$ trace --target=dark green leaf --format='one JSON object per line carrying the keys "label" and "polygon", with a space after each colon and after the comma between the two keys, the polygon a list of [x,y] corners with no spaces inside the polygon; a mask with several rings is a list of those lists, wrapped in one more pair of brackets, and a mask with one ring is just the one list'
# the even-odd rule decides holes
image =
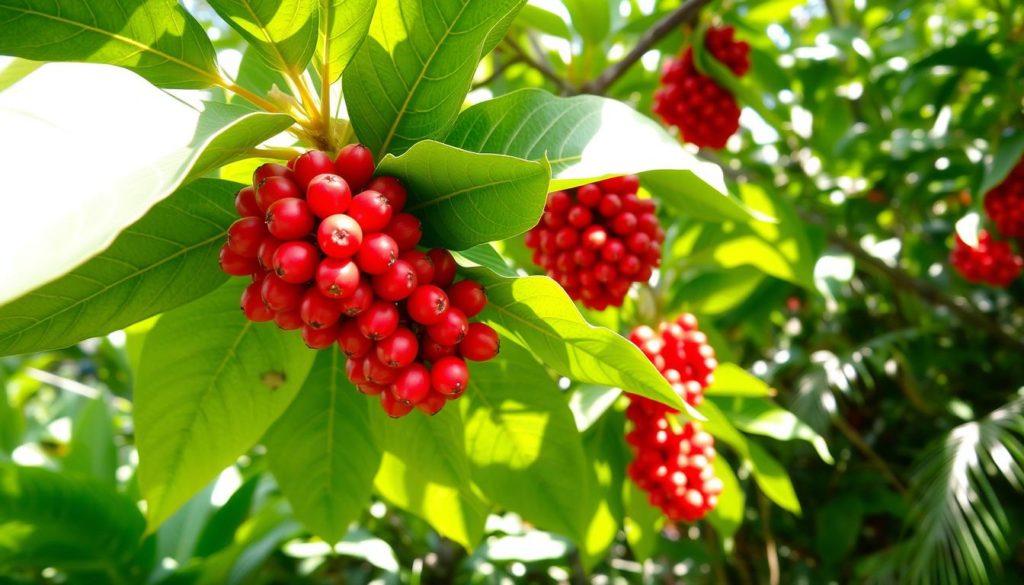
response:
{"label": "dark green leaf", "polygon": [[708,513],[706,519],[715,529],[720,539],[724,541],[732,538],[738,530],[743,520],[745,509],[745,494],[728,462],[719,454],[713,461],[715,476],[722,480],[723,489],[718,499],[717,506]]}
{"label": "dark green leaf", "polygon": [[310,60],[316,47],[320,20],[320,5],[314,0],[209,0],[210,4],[248,43],[267,63],[279,71],[297,73],[303,71]]}
{"label": "dark green leaf", "polygon": [[254,496],[262,478],[263,474],[257,474],[244,482],[221,508],[217,509],[209,518],[197,540],[194,551],[194,555],[200,557],[206,557],[214,554],[226,548],[231,544],[237,530],[247,518],[253,505]]}
{"label": "dark green leaf", "polygon": [[69,453],[63,464],[63,469],[102,482],[114,489],[117,485],[116,472],[118,464],[116,446],[114,440],[114,425],[106,398],[101,394],[99,398],[87,399],[74,419]]}

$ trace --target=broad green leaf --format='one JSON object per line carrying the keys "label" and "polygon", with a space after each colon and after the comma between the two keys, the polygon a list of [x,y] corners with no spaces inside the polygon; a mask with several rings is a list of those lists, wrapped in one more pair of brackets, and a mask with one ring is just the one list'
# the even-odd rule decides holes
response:
{"label": "broad green leaf", "polygon": [[1003,140],[994,154],[991,164],[987,167],[981,188],[980,193],[986,193],[999,184],[1007,177],[1012,169],[1024,159],[1024,132],[1020,132]]}
{"label": "broad green leaf", "polygon": [[562,288],[550,278],[537,276],[514,278],[500,277],[482,267],[467,271],[486,287],[489,302],[482,318],[496,328],[501,336],[527,348],[545,363],[562,375],[577,381],[618,387],[686,411],[692,417],[700,419],[701,415],[684,403],[641,351],[629,341],[608,329],[588,324]]}
{"label": "broad green leaf", "polygon": [[373,439],[368,412],[365,407],[366,397],[358,392],[346,379],[345,368],[346,357],[339,351],[333,349],[319,352],[311,371],[297,397],[270,430],[265,440],[269,465],[282,491],[291,504],[297,518],[308,528],[327,542],[335,543],[345,536],[349,524],[358,517],[370,500],[374,478],[380,464],[381,453]]}
{"label": "broad green leaf", "polygon": [[12,454],[15,448],[21,444],[24,427],[24,415],[12,402],[8,391],[5,377],[0,370],[0,461],[4,460]]}
{"label": "broad green leaf", "polygon": [[[248,47],[244,51],[240,62],[236,81],[238,85],[250,90],[260,95],[266,95],[276,90],[289,95],[291,91],[284,76],[280,71],[269,65],[265,61],[254,48]],[[220,177],[227,180],[236,180],[230,174],[232,169],[225,173],[226,167],[222,167]],[[251,171],[246,178],[247,183],[251,179]],[[232,103],[236,103],[236,98],[232,97]],[[247,163],[248,159],[240,162]]]}
{"label": "broad green leaf", "polygon": [[718,454],[713,462],[714,474],[723,482],[723,490],[718,499],[717,506],[708,513],[706,519],[715,529],[721,541],[728,541],[735,535],[743,521],[745,506],[745,494],[730,465],[722,456]]}
{"label": "broad green leaf", "polygon": [[116,446],[114,440],[114,423],[105,397],[102,393],[100,397],[86,400],[76,416],[72,426],[72,434],[69,452],[63,463],[63,469],[102,482],[113,488],[117,487],[116,471],[118,464]]}
{"label": "broad green leaf", "polygon": [[712,269],[697,276],[680,286],[674,286],[671,291],[671,297],[668,306],[669,311],[678,308],[705,315],[717,315],[725,313],[735,308],[752,296],[766,277],[764,273],[752,266],[741,266],[735,268],[716,270]]}
{"label": "broad green leaf", "polygon": [[460,265],[468,267],[483,266],[502,276],[516,276],[515,270],[511,268],[505,260],[490,243],[478,245],[460,252],[455,252],[454,256],[456,260]]}
{"label": "broad green leaf", "polygon": [[613,176],[640,173],[643,183],[652,193],[689,216],[712,221],[730,219],[746,222],[753,218],[751,211],[735,198],[727,194],[721,170],[716,165],[699,160],[680,146],[677,141],[654,122],[621,102],[596,96],[557,97],[538,89],[524,89],[473,106],[462,112],[444,142],[472,151],[509,155],[532,160],[546,158],[551,166],[550,190],[566,189]]}
{"label": "broad green leaf", "polygon": [[588,474],[590,479],[586,508],[588,520],[586,536],[579,546],[584,565],[589,569],[605,557],[609,548],[613,543],[624,518],[623,488],[627,466],[632,456],[625,441],[625,414],[617,411],[604,416],[584,435],[583,444],[589,465]]}
{"label": "broad green leaf", "polygon": [[146,338],[137,379],[135,405],[140,484],[147,501],[150,530],[157,526],[236,458],[245,453],[286,409],[305,380],[315,355],[294,332],[279,331],[272,323],[252,323],[238,310],[238,300],[246,283],[241,279],[234,279],[210,295],[162,316]]}
{"label": "broad green leaf", "polygon": [[748,433],[766,436],[782,441],[803,440],[811,444],[823,461],[830,464],[834,463],[825,440],[809,426],[801,421],[792,413],[767,399],[759,398],[713,398],[711,399],[726,413],[729,420],[738,428]]}
{"label": "broad green leaf", "polygon": [[158,203],[139,220],[123,231],[107,249],[60,278],[35,290],[0,308],[0,354],[14,354],[65,347],[87,338],[106,334],[203,296],[223,283],[227,278],[219,268],[217,257],[228,227],[237,216],[233,206],[233,197],[240,185],[211,179],[200,179],[179,189],[170,197]]}
{"label": "broad green leaf", "polygon": [[563,3],[569,11],[573,27],[583,39],[591,43],[598,43],[604,40],[609,34],[611,25],[611,13],[610,4],[604,0],[563,0]]}
{"label": "broad green leaf", "polygon": [[39,570],[48,567],[72,569],[81,575],[91,575],[94,583],[136,583],[144,581],[146,565],[140,544],[146,524],[135,503],[101,482],[80,477],[65,476],[39,468],[20,467],[0,462],[0,570],[15,567],[27,567]]}
{"label": "broad green leaf", "polygon": [[253,505],[254,497],[264,475],[258,472],[248,479],[234,492],[226,503],[212,514],[203,528],[197,539],[194,550],[194,555],[198,557],[206,557],[214,554],[230,546],[237,530],[249,516]]}
{"label": "broad green leaf", "polygon": [[417,144],[399,157],[388,156],[379,164],[378,172],[401,178],[408,188],[409,198],[405,211],[417,215],[423,221],[424,243],[459,250],[521,234],[537,224],[544,208],[549,171],[547,163],[524,160],[508,156],[470,152],[432,141],[425,141]]}
{"label": "broad green leaf", "polygon": [[200,491],[194,495],[161,525],[154,535],[158,543],[157,550],[158,558],[170,558],[174,560],[180,565],[186,564],[193,558],[197,543],[204,526],[216,508],[212,501],[212,496],[219,478],[210,482]]}
{"label": "broad green leaf", "polygon": [[548,35],[554,36],[568,40],[572,40],[572,35],[566,22],[563,18],[543,8],[534,5],[527,4],[522,9],[518,16],[519,21],[523,24],[531,28]]}
{"label": "broad green leaf", "polygon": [[42,62],[13,58],[0,58],[0,63],[6,63],[0,69],[0,92],[5,90],[36,70],[46,63]]}
{"label": "broad green leaf", "polygon": [[469,387],[465,397],[459,401],[465,428],[465,442],[473,479],[488,499],[546,530],[562,534],[578,542],[584,541],[587,524],[586,462],[579,433],[557,383],[526,350],[512,343],[505,343],[497,360],[471,364]]}
{"label": "broad green leaf", "polygon": [[[286,129],[292,122],[289,116],[254,112],[246,108],[215,103],[193,104],[155,88],[132,73],[108,66],[81,64],[47,64],[0,95],[0,159],[8,161],[6,192],[32,193],[31,197],[17,197],[0,221],[0,304],[6,303],[66,273],[109,246],[120,231],[142,218],[151,207],[178,189],[185,182],[244,154],[249,148]],[[51,152],[54,144],[76,156],[54,157],[31,154]],[[61,172],[52,172],[57,163]]]}
{"label": "broad green leaf", "polygon": [[[176,88],[201,88],[219,81],[213,46],[202,27],[176,0],[120,0],[116,2],[43,2],[27,0],[0,0],[0,53],[40,61],[80,61],[116,65],[130,69],[157,86]],[[63,87],[76,87],[75,95],[86,87],[69,83]],[[115,95],[113,88],[96,87],[107,90],[107,96]]]}
{"label": "broad green leaf", "polygon": [[569,396],[569,406],[574,416],[578,429],[582,432],[586,431],[600,421],[608,410],[612,407],[622,394],[622,389],[613,387],[589,384],[575,386]]}
{"label": "broad green leaf", "polygon": [[470,88],[477,63],[501,38],[503,27],[507,27],[526,0],[379,0],[367,38],[356,53],[348,69],[343,88],[346,104],[357,136],[379,159],[386,153],[400,154],[419,141],[443,137],[456,117]]}
{"label": "broad green leaf", "polygon": [[425,520],[440,533],[470,549],[477,545],[482,537],[487,513],[487,507],[471,489],[471,472],[466,450],[463,422],[456,405],[450,405],[431,418],[416,411],[401,419],[394,420],[387,417],[377,402],[371,400],[368,405],[372,425],[378,445],[384,453],[380,468],[375,479],[375,487],[385,499]]}
{"label": "broad green leaf", "polygon": [[320,7],[317,0],[209,0],[210,5],[226,20],[269,65],[281,71],[302,72],[310,60],[316,47],[320,20]]}
{"label": "broad green leaf", "polygon": [[632,480],[624,482],[624,500],[626,517],[624,523],[624,529],[628,543],[635,559],[639,561],[646,561],[653,556],[663,526],[665,522],[665,516],[660,510],[649,503],[648,496]]}
{"label": "broad green leaf", "polygon": [[321,16],[318,43],[316,52],[321,78],[325,78],[332,83],[338,79],[346,68],[367,35],[377,0],[319,0]]}
{"label": "broad green leaf", "polygon": [[749,463],[751,464],[754,478],[762,492],[770,499],[781,507],[797,515],[801,515],[801,507],[788,474],[783,466],[757,443],[749,442]]}
{"label": "broad green leaf", "polygon": [[749,443],[746,437],[740,433],[717,405],[712,400],[705,400],[700,406],[700,411],[707,419],[701,423],[703,429],[714,436],[716,440],[721,440],[730,446],[746,460],[749,456]]}
{"label": "broad green leaf", "polygon": [[766,383],[734,363],[720,363],[714,371],[714,382],[703,391],[705,396],[768,397],[775,395],[775,391]]}

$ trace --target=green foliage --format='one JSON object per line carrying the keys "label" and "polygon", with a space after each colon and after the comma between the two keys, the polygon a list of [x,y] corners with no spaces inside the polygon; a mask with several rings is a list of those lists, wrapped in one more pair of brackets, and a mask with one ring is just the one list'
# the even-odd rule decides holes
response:
{"label": "green foliage", "polygon": [[248,43],[271,67],[279,71],[292,73],[303,70],[312,57],[318,41],[320,13],[321,5],[307,0],[288,0],[284,2],[264,0],[211,0],[210,4]]}
{"label": "green foliage", "polygon": [[317,46],[317,62],[320,66],[319,72],[322,79],[326,79],[333,83],[339,78],[348,65],[366,36],[376,7],[376,0],[320,0],[320,25]]}

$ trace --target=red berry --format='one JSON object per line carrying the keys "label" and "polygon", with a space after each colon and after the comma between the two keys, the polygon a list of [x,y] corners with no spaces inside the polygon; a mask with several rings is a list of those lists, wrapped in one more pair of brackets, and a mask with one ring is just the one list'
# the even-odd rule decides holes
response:
{"label": "red berry", "polygon": [[479,283],[475,281],[466,279],[454,284],[447,289],[447,293],[453,307],[460,309],[467,317],[471,317],[475,316],[483,310],[487,303],[487,297],[484,287]]}
{"label": "red berry", "polygon": [[394,303],[380,300],[374,302],[356,317],[360,330],[364,336],[372,340],[380,340],[390,335],[397,329],[399,322],[399,313]]}
{"label": "red berry", "polygon": [[579,240],[579,232],[574,228],[569,225],[558,230],[555,234],[554,240],[557,247],[563,249],[570,249],[575,247]]}
{"label": "red berry", "polygon": [[406,306],[409,315],[414,321],[423,325],[430,325],[439,321],[447,310],[449,305],[448,295],[438,287],[433,285],[419,285],[409,297]]}
{"label": "red berry", "polygon": [[566,213],[573,203],[572,198],[564,191],[557,191],[549,194],[545,209],[559,215]]}
{"label": "red berry", "polygon": [[302,241],[283,242],[273,253],[272,264],[275,273],[286,282],[295,283],[303,283],[313,279],[319,260],[319,255],[316,248],[312,244]]}
{"label": "red berry", "polygon": [[357,264],[361,270],[372,275],[382,274],[396,262],[399,253],[397,244],[391,237],[381,233],[371,233],[364,236],[363,241],[355,257]]}
{"label": "red berry", "polygon": [[366,186],[366,190],[377,191],[387,198],[395,214],[400,212],[405,206],[407,198],[407,192],[403,184],[396,178],[388,176],[380,176],[375,178]]}
{"label": "red berry", "polygon": [[466,359],[477,361],[487,361],[494,358],[500,352],[500,343],[499,336],[490,326],[483,323],[471,323],[464,338],[459,344],[461,355]]}
{"label": "red berry", "polygon": [[353,294],[360,283],[360,272],[357,266],[350,259],[326,258],[317,266],[316,283],[319,290],[323,295],[336,299],[343,299]]}
{"label": "red berry", "polygon": [[431,387],[431,375],[426,367],[418,363],[414,363],[401,371],[391,386],[392,392],[397,400],[404,403],[414,405],[424,401],[430,393]]}
{"label": "red berry", "polygon": [[219,257],[219,263],[222,271],[229,275],[236,276],[246,276],[254,273],[260,270],[259,264],[256,258],[242,256],[231,250],[226,243],[221,249]]}
{"label": "red berry", "polygon": [[306,199],[312,212],[319,218],[326,218],[332,215],[345,213],[349,206],[352,196],[349,186],[341,177],[332,173],[326,173],[314,177],[307,188]]}
{"label": "red berry", "polygon": [[420,220],[411,214],[403,213],[398,213],[393,216],[390,223],[382,232],[393,238],[401,251],[411,250],[417,246],[421,239],[423,234]]}
{"label": "red berry", "polygon": [[412,265],[403,260],[396,260],[384,273],[373,276],[372,281],[374,291],[377,296],[389,301],[399,301],[409,296],[417,286],[417,280],[416,273]]}
{"label": "red berry", "polygon": [[297,310],[300,305],[306,289],[303,285],[286,282],[271,272],[263,280],[260,289],[262,298],[270,309],[277,312]]}
{"label": "red berry", "polygon": [[409,263],[412,267],[417,277],[417,281],[421,283],[427,283],[432,282],[434,275],[434,267],[433,262],[427,254],[419,250],[412,249],[401,253],[398,259]]}
{"label": "red berry", "polygon": [[266,306],[261,298],[258,283],[251,283],[243,292],[241,299],[241,307],[247,319],[254,322],[263,322],[273,320],[274,314]]}
{"label": "red berry", "polygon": [[363,241],[363,233],[361,227],[352,217],[342,214],[337,214],[326,217],[321,223],[317,230],[317,241],[321,250],[329,256],[337,258],[349,258],[357,253]]}
{"label": "red berry", "polygon": [[424,336],[420,341],[420,359],[434,363],[445,357],[456,355],[458,348],[454,345],[443,345],[429,338],[429,336]]}
{"label": "red berry", "polygon": [[364,384],[368,383],[364,374],[365,357],[356,358],[355,356],[347,360],[346,365],[346,378],[352,383],[356,385]]}
{"label": "red berry", "polygon": [[604,246],[607,241],[608,237],[606,230],[602,227],[597,225],[592,225],[583,232],[582,241],[584,246],[593,250],[597,250]]}
{"label": "red berry", "polygon": [[252,185],[258,185],[263,181],[272,177],[283,177],[293,179],[293,173],[287,166],[275,163],[264,163],[255,169],[252,179]]}
{"label": "red berry", "polygon": [[431,339],[445,345],[458,345],[466,335],[469,325],[468,320],[462,311],[454,307],[450,307],[437,322],[427,326],[427,332]]}
{"label": "red berry", "polygon": [[256,200],[255,189],[251,186],[246,186],[239,190],[236,195],[235,204],[235,208],[240,217],[254,217],[263,218],[263,212],[259,207]]}
{"label": "red berry", "polygon": [[274,202],[267,211],[266,222],[270,234],[281,240],[296,240],[306,238],[313,230],[315,219],[307,204],[304,200],[296,198],[286,198]]}
{"label": "red berry", "polygon": [[389,391],[387,386],[365,382],[356,386],[357,390],[361,393],[368,396],[373,396],[380,395]]}
{"label": "red berry", "polygon": [[297,310],[292,310],[288,311],[280,311],[275,314],[274,320],[278,327],[283,330],[296,330],[301,329],[304,325]]}
{"label": "red berry", "polygon": [[353,191],[361,191],[373,175],[375,168],[372,153],[365,147],[359,144],[352,144],[341,149],[335,161],[335,168],[338,175],[345,179]]}
{"label": "red berry", "polygon": [[432,391],[427,395],[428,396],[416,405],[416,408],[422,412],[431,416],[436,414],[444,407],[447,402],[447,398],[442,394],[436,391]]}
{"label": "red berry", "polygon": [[282,243],[281,241],[275,238],[269,236],[263,240],[258,250],[258,258],[260,266],[267,270],[273,270],[273,255]]}
{"label": "red berry", "polygon": [[339,305],[344,315],[351,317],[357,316],[370,307],[374,299],[374,295],[371,284],[366,280],[362,280],[353,293],[353,294],[339,301]]}
{"label": "red berry", "polygon": [[403,368],[413,363],[420,349],[416,335],[410,330],[404,327],[398,327],[392,334],[376,343],[376,354],[379,359],[391,368]]}
{"label": "red berry", "polygon": [[279,176],[272,176],[260,182],[256,186],[256,199],[260,210],[264,212],[268,211],[272,204],[279,200],[289,198],[298,198],[302,195],[300,190],[294,182],[287,178]]}
{"label": "red berry", "polygon": [[578,205],[571,208],[567,216],[568,222],[574,227],[582,229],[590,225],[593,220],[593,214],[588,208],[581,205]]}
{"label": "red berry", "polygon": [[350,358],[360,358],[365,356],[371,352],[374,348],[374,342],[363,335],[356,320],[352,319],[345,321],[340,325],[337,340],[340,349]]}
{"label": "red berry", "polygon": [[622,199],[617,195],[613,193],[608,193],[603,196],[598,205],[598,210],[601,215],[607,217],[612,217],[619,213],[623,207]]}
{"label": "red berry", "polygon": [[469,372],[465,362],[458,357],[451,356],[442,358],[435,363],[431,370],[431,383],[434,390],[446,396],[456,397],[462,394],[468,386]]}
{"label": "red berry", "polygon": [[364,358],[363,365],[363,373],[367,381],[375,384],[388,385],[392,383],[398,376],[399,370],[390,367],[378,359],[373,351]]}
{"label": "red berry", "polygon": [[453,256],[447,250],[439,248],[429,250],[428,254],[433,262],[435,270],[433,284],[441,288],[446,288],[451,284],[455,277],[457,266]]}
{"label": "red berry", "polygon": [[612,230],[619,234],[624,235],[628,234],[636,228],[637,224],[637,218],[633,213],[627,212],[623,212],[613,218],[611,224]]}
{"label": "red berry", "polygon": [[366,190],[353,197],[347,213],[359,223],[365,233],[383,231],[392,219],[393,211],[387,198],[378,192]]}
{"label": "red berry", "polygon": [[304,325],[301,330],[301,334],[304,341],[309,348],[318,350],[329,348],[334,342],[337,336],[338,328],[336,324],[328,327],[315,328],[308,325]]}
{"label": "red berry", "polygon": [[298,185],[301,189],[306,190],[314,177],[322,174],[333,173],[335,169],[333,162],[328,154],[321,151],[314,150],[304,153],[295,159],[294,170],[295,179]]}
{"label": "red berry", "polygon": [[635,175],[626,175],[607,179],[598,183],[601,189],[608,193],[613,193],[623,195],[629,193],[636,193],[639,188],[639,177]]}
{"label": "red berry", "polygon": [[254,258],[258,256],[259,248],[265,238],[269,235],[265,224],[260,217],[244,217],[235,221],[228,229],[228,247],[236,253],[242,256]]}
{"label": "red berry", "polygon": [[301,319],[310,327],[317,329],[333,326],[337,323],[341,316],[341,311],[337,302],[333,299],[324,295],[318,289],[312,288],[306,291],[300,304],[299,310]]}
{"label": "red berry", "polygon": [[383,409],[390,418],[400,418],[408,414],[415,407],[411,404],[397,400],[391,392],[387,391],[380,394],[381,404]]}
{"label": "red berry", "polygon": [[576,196],[579,202],[585,206],[590,207],[594,207],[598,205],[603,195],[603,193],[597,185],[591,184],[579,186],[576,192]]}

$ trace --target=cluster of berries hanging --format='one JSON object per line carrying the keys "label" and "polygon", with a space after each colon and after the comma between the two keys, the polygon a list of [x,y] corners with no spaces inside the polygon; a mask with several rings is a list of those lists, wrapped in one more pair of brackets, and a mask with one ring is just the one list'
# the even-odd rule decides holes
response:
{"label": "cluster of berries hanging", "polygon": [[[666,124],[678,127],[684,140],[700,147],[718,149],[724,148],[728,138],[739,129],[740,110],[732,93],[719,85],[711,77],[701,74],[695,67],[692,47],[688,46],[680,59],[671,59],[665,64],[661,78],[662,87],[654,95],[654,111],[662,117]],[[727,66],[736,76],[743,76],[750,68],[748,43],[734,40],[734,27],[708,28],[705,37],[705,48],[715,58]]]}
{"label": "cluster of berries hanging", "polygon": [[[631,479],[647,493],[651,504],[661,509],[669,519],[690,522],[698,520],[715,507],[723,487],[722,481],[714,475],[713,462],[716,455],[713,438],[695,422],[685,423],[680,429],[669,416],[677,412],[663,404],[630,393],[630,403],[626,412],[634,428],[627,434],[627,441],[634,449],[635,457],[627,469]],[[696,407],[702,400],[704,388],[711,383],[717,362],[713,348],[707,342],[706,336],[697,329],[697,320],[693,315],[684,314],[674,322],[661,324],[658,331],[646,326],[636,327],[629,337],[656,366],[683,400]]]}
{"label": "cluster of berries hanging", "polygon": [[540,223],[525,235],[525,244],[533,251],[533,262],[542,268],[565,289],[572,299],[581,301],[588,308],[603,310],[609,306],[620,306],[633,282],[646,282],[660,264],[662,243],[666,234],[657,221],[654,200],[638,198],[639,181],[635,175],[613,178],[567,191],[558,191],[550,194]]}
{"label": "cluster of berries hanging", "polygon": [[400,418],[415,408],[433,415],[466,390],[469,373],[464,360],[487,361],[499,351],[499,336],[486,324],[469,322],[488,302],[482,285],[469,279],[454,282],[457,264],[445,249],[417,250],[422,234],[420,220],[402,210],[408,194],[398,178],[374,175],[375,167],[370,151],[359,144],[343,148],[335,160],[322,151],[308,151],[283,165],[266,163],[254,171],[253,184],[240,190],[234,203],[241,218],[232,224],[220,256],[221,269],[229,275],[253,278],[241,297],[241,307],[249,321],[273,321],[283,330],[299,330],[308,347],[324,350],[336,343],[347,356],[346,374],[362,393],[379,396],[383,409],[391,416]]}
{"label": "cluster of berries hanging", "polygon": [[[951,265],[968,281],[974,283],[985,283],[1000,287],[1007,287],[1020,275],[1024,266],[1024,258],[1014,252],[1009,241],[998,240],[987,230],[978,230],[978,246],[972,248],[957,235],[954,248],[951,254]],[[1006,178],[986,194],[984,204],[986,213],[1000,235],[1007,238],[1016,238],[1024,244],[1024,158],[1022,158]]]}

